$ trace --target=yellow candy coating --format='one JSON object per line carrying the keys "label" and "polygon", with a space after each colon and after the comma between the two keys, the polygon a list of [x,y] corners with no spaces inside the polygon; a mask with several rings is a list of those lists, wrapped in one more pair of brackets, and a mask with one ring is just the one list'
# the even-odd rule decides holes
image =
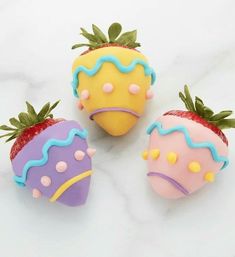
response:
{"label": "yellow candy coating", "polygon": [[[89,114],[100,108],[115,107],[128,108],[141,115],[143,114],[146,100],[146,93],[151,84],[151,76],[146,76],[144,72],[144,67],[141,65],[137,65],[134,70],[128,73],[123,73],[118,70],[114,64],[107,62],[106,61],[95,75],[90,77],[83,72],[78,75],[79,77],[78,94],[80,95],[83,90],[88,90],[90,97],[86,100],[80,100],[85,109]],[[82,65],[90,69],[93,68],[99,58],[103,56],[111,55],[117,57],[123,65],[130,65],[131,62],[137,58],[147,61],[144,55],[137,51],[120,47],[104,47],[90,52],[84,55],[79,56],[75,61],[72,68],[73,73],[78,66]],[[119,111],[111,112],[110,111],[96,114],[93,118],[105,131],[114,136],[122,135],[128,132],[137,122],[138,118],[129,113]],[[110,83],[115,87],[115,91],[111,94],[108,94],[103,91],[103,87],[106,83]],[[132,94],[128,91],[131,84],[135,84],[141,87],[137,94]]]}

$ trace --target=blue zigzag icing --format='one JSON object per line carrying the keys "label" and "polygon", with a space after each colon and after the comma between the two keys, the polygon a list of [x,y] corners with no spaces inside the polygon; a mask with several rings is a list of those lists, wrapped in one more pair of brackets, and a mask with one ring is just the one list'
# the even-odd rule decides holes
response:
{"label": "blue zigzag icing", "polygon": [[221,169],[221,170],[228,166],[229,162],[228,158],[223,156],[220,156],[218,153],[216,148],[214,144],[210,142],[205,142],[197,143],[193,142],[190,136],[189,132],[186,127],[182,126],[176,126],[169,129],[164,129],[161,122],[154,122],[154,123],[150,125],[147,129],[147,134],[149,134],[150,135],[155,128],[156,128],[161,135],[166,135],[170,134],[174,132],[181,132],[183,133],[188,146],[191,148],[207,148],[209,149],[214,160],[214,161],[218,162],[222,162],[224,163]]}
{"label": "blue zigzag icing", "polygon": [[49,149],[53,146],[63,147],[72,144],[73,141],[75,136],[79,136],[80,138],[85,139],[86,138],[88,134],[87,130],[83,130],[83,131],[73,128],[75,129],[71,129],[68,135],[67,139],[63,140],[51,139],[46,142],[43,146],[42,151],[42,158],[38,160],[31,160],[26,163],[24,167],[22,172],[22,176],[14,176],[14,179],[16,183],[20,186],[25,186],[25,183],[27,179],[27,175],[30,168],[34,167],[38,167],[42,166],[47,163],[48,159],[48,153]]}
{"label": "blue zigzag icing", "polygon": [[103,56],[98,59],[94,67],[90,69],[86,68],[85,66],[81,66],[77,67],[73,74],[73,78],[72,85],[74,96],[78,97],[77,88],[78,84],[79,86],[79,81],[78,76],[80,72],[83,72],[90,77],[95,75],[100,69],[104,63],[110,63],[114,64],[119,71],[123,73],[128,73],[134,70],[137,65],[142,65],[144,69],[144,72],[146,76],[151,76],[151,84],[155,84],[154,83],[156,79],[156,75],[154,71],[148,64],[148,63],[141,59],[135,59],[127,66],[122,65],[118,58],[112,55],[106,55],[108,56]]}

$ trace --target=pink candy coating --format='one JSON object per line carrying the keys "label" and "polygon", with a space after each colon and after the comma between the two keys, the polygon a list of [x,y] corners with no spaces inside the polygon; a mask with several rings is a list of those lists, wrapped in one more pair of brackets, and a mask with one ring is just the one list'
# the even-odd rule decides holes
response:
{"label": "pink candy coating", "polygon": [[103,86],[103,92],[107,93],[111,93],[112,92],[114,88],[112,84],[110,83],[105,83]]}
{"label": "pink candy coating", "polygon": [[[180,132],[174,132],[172,134],[161,136],[156,129],[151,133],[148,151],[158,148],[161,152],[161,156],[156,160],[148,159],[148,172],[158,172],[173,179],[182,185],[189,193],[193,193],[209,182],[205,180],[205,174],[209,171],[215,175],[218,173],[223,163],[214,161],[211,152],[206,148],[197,148],[197,149],[189,147],[185,140],[185,136]],[[228,152],[228,149],[226,145],[214,132],[200,124],[192,121],[188,119],[175,116],[162,116],[156,120],[161,122],[164,129],[169,129],[176,126],[185,126],[188,130],[192,141],[197,143],[206,142],[210,142],[214,144],[220,156],[227,156]],[[186,196],[170,183],[164,179],[158,176],[150,176],[148,178],[153,189],[160,195],[166,198],[174,199]],[[193,173],[189,171],[188,166],[192,161],[197,161],[201,166],[201,171],[197,173]],[[167,154],[172,151],[178,154],[177,162],[173,165],[169,164],[166,159]]]}
{"label": "pink candy coating", "polygon": [[85,91],[84,89],[81,93],[81,100],[85,100],[89,99],[90,93],[89,95],[89,91],[85,89]]}
{"label": "pink candy coating", "polygon": [[85,155],[86,154],[82,151],[79,150],[75,152],[74,155],[75,159],[79,161],[83,160],[83,159]]}
{"label": "pink candy coating", "polygon": [[46,187],[50,186],[52,182],[50,177],[46,176],[42,176],[44,177],[41,177],[41,184]]}
{"label": "pink candy coating", "polygon": [[66,171],[68,167],[67,163],[63,161],[61,161],[57,163],[56,166],[56,171],[61,173]]}
{"label": "pink candy coating", "polygon": [[129,87],[129,91],[130,93],[136,95],[134,94],[138,94],[140,90],[140,86],[139,86],[135,84],[131,84]]}

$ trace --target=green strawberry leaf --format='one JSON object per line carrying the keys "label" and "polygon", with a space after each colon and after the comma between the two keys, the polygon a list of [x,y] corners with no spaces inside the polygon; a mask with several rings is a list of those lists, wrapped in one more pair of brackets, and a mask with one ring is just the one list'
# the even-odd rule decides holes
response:
{"label": "green strawberry leaf", "polygon": [[10,137],[5,141],[6,143],[16,138],[18,136],[15,134]]}
{"label": "green strawberry leaf", "polygon": [[179,92],[179,96],[184,103],[187,110],[191,110],[189,105],[185,97],[182,92]]}
{"label": "green strawberry leaf", "polygon": [[184,88],[185,97],[187,102],[190,107],[190,110],[194,112],[196,112],[192,98],[190,94],[189,89],[187,85],[185,85]]}
{"label": "green strawberry leaf", "polygon": [[235,128],[235,119],[223,119],[225,120],[221,120],[214,123],[214,124],[222,130],[222,129],[226,129]]}
{"label": "green strawberry leaf", "polygon": [[112,23],[108,30],[109,40],[111,42],[115,42],[115,40],[120,34],[122,30],[122,28],[121,24],[117,23],[113,23],[113,25]]}
{"label": "green strawberry leaf", "polygon": [[198,116],[204,117],[204,106],[202,102],[203,101],[201,101],[197,99],[195,100],[195,104],[196,112],[200,115]]}
{"label": "green strawberry leaf", "polygon": [[201,103],[203,106],[204,104],[201,98],[200,98],[196,96],[195,99],[195,101],[197,101]]}
{"label": "green strawberry leaf", "polygon": [[57,106],[60,102],[60,100],[59,100],[55,102],[49,109],[50,112],[57,107]]}
{"label": "green strawberry leaf", "polygon": [[125,44],[131,42],[135,42],[137,37],[137,31],[135,30],[128,32],[122,34],[116,41],[117,42],[121,44]]}
{"label": "green strawberry leaf", "polygon": [[90,41],[93,42],[97,43],[97,41],[98,41],[96,36],[92,34],[87,32],[84,28],[81,28],[82,33],[79,33],[82,35]]}
{"label": "green strawberry leaf", "polygon": [[139,43],[133,42],[131,42],[126,45],[130,48],[136,48],[141,46],[141,44]]}
{"label": "green strawberry leaf", "polygon": [[23,126],[20,121],[19,121],[15,118],[14,117],[9,119],[10,124],[19,129],[21,129]]}
{"label": "green strawberry leaf", "polygon": [[209,118],[212,117],[214,113],[209,107],[204,106],[204,116],[207,120],[211,119]]}
{"label": "green strawberry leaf", "polygon": [[104,33],[94,24],[92,24],[92,27],[94,34],[98,40],[99,43],[107,43],[108,41]]}
{"label": "green strawberry leaf", "polygon": [[18,116],[20,122],[26,126],[30,126],[31,124],[30,118],[28,114],[23,112],[21,112]]}
{"label": "green strawberry leaf", "polygon": [[72,46],[72,49],[74,49],[85,46],[90,47],[93,45],[86,43],[88,44],[82,43],[80,44],[76,44]]}
{"label": "green strawberry leaf", "polygon": [[29,115],[32,122],[36,121],[37,123],[37,114],[34,108],[30,103],[26,101],[27,109]]}
{"label": "green strawberry leaf", "polygon": [[16,129],[5,125],[1,125],[0,128],[0,130],[10,131],[14,131]]}
{"label": "green strawberry leaf", "polygon": [[217,121],[225,118],[229,116],[233,113],[231,110],[225,110],[227,111],[222,111],[219,113],[214,115],[209,119],[212,121]]}
{"label": "green strawberry leaf", "polygon": [[0,138],[11,136],[15,134],[15,132],[10,132],[12,133],[8,133],[0,136]]}
{"label": "green strawberry leaf", "polygon": [[43,121],[50,108],[50,103],[49,102],[45,104],[40,111],[37,116],[38,116],[38,120],[41,121]]}

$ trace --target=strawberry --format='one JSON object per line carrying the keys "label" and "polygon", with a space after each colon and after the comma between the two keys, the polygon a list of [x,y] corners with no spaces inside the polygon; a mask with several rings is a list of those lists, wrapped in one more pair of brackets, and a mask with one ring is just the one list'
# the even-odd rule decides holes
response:
{"label": "strawberry", "polygon": [[72,50],[73,49],[86,46],[89,49],[87,50],[80,55],[83,55],[89,53],[89,52],[100,48],[109,47],[119,47],[131,49],[136,50],[136,47],[141,47],[140,43],[136,42],[136,38],[137,32],[136,30],[128,32],[126,32],[121,35],[120,35],[122,28],[122,26],[118,23],[113,23],[109,28],[108,32],[109,38],[107,38],[105,34],[94,24],[92,25],[93,33],[95,34],[89,33],[83,28],[81,28],[81,35],[85,37],[85,38],[89,40],[89,43],[82,43],[76,44],[72,46]]}
{"label": "strawberry", "polygon": [[34,138],[34,136],[39,134],[48,127],[55,124],[60,121],[53,119],[53,114],[52,116],[51,111],[58,105],[59,101],[51,106],[48,102],[41,110],[37,115],[34,108],[30,103],[26,102],[27,106],[28,113],[21,113],[18,115],[19,121],[15,118],[11,118],[9,121],[13,127],[11,127],[4,125],[0,126],[0,130],[12,131],[4,135],[0,136],[0,138],[5,137],[9,137],[6,142],[12,141],[10,140],[16,139],[16,140],[11,149],[10,155],[10,159],[13,160],[22,148]]}
{"label": "strawberry", "polygon": [[[223,142],[227,145],[228,145],[228,141],[225,135],[220,128],[215,125],[212,123],[211,123],[204,118],[203,118],[196,113],[191,111],[190,111],[173,110],[165,113],[164,116],[167,115],[177,116],[179,117],[188,119],[196,122],[199,123],[205,127],[209,128],[210,129],[221,138]],[[230,111],[225,111],[226,113],[230,113]]]}
{"label": "strawberry", "polygon": [[72,70],[73,74],[72,86],[74,95],[80,98],[78,104],[79,109],[87,111],[90,119],[93,120],[108,133],[114,136],[120,136],[126,134],[137,122],[139,118],[143,115],[146,101],[153,97],[153,93],[150,87],[155,81],[156,76],[154,71],[149,65],[146,57],[135,48],[140,47],[140,43],[137,42],[137,31],[135,30],[122,33],[122,26],[118,23],[114,23],[109,27],[107,37],[94,23],[92,26],[93,33],[90,33],[81,27],[81,35],[85,37],[88,41],[87,43],[81,43],[73,45],[71,49],[76,49],[82,47],[87,47],[89,48],[75,59]]}
{"label": "strawberry", "polygon": [[228,118],[233,112],[228,110],[215,114],[209,107],[205,106],[203,102],[199,97],[195,97],[194,103],[187,86],[184,87],[184,94],[180,91],[179,96],[185,104],[187,111],[179,110],[169,111],[159,118],[149,127],[147,131],[150,136],[149,148],[143,154],[143,158],[148,161],[148,166],[149,170],[148,175],[150,183],[155,191],[164,197],[169,198],[179,198],[190,194],[196,191],[208,182],[213,182],[217,173],[228,165],[228,141],[221,129],[235,128],[235,119]]}
{"label": "strawberry", "polygon": [[16,139],[11,149],[10,157],[15,174],[14,179],[17,184],[21,186],[28,186],[32,191],[33,198],[37,198],[43,195],[49,198],[51,202],[58,201],[67,205],[74,206],[85,203],[88,193],[91,171],[91,158],[94,154],[95,150],[88,147],[86,141],[87,132],[75,121],[67,121],[63,119],[54,119],[51,112],[57,105],[60,102],[58,101],[52,105],[46,103],[38,114],[32,105],[27,102],[27,113],[20,113],[17,119],[12,117],[9,121],[13,127],[2,125],[0,129],[11,132],[0,137],[9,137],[6,142]]}

